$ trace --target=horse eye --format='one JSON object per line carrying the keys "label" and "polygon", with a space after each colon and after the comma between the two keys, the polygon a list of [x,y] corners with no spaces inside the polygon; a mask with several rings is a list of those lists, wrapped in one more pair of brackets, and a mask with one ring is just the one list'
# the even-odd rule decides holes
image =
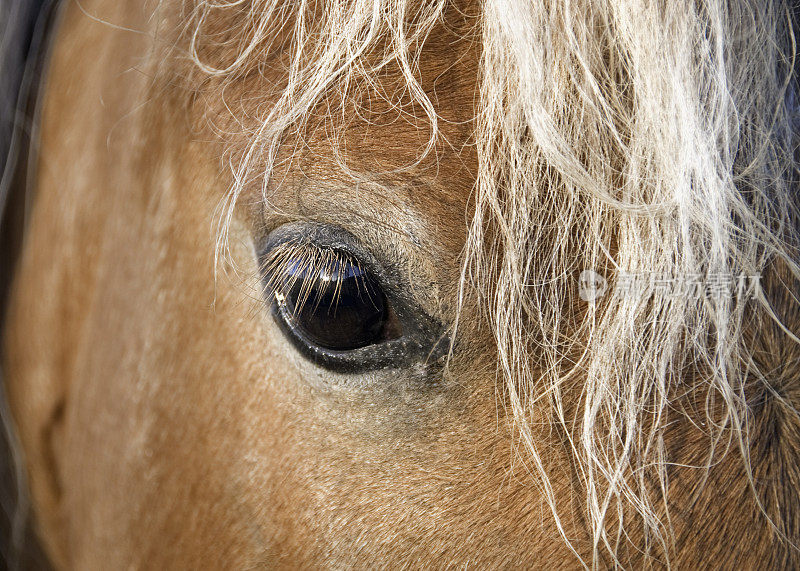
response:
{"label": "horse eye", "polygon": [[386,296],[375,278],[347,253],[333,251],[315,255],[311,260],[309,255],[291,256],[272,272],[281,282],[275,293],[279,318],[292,328],[294,333],[320,348],[338,351],[349,351],[384,341],[388,335],[389,308]]}
{"label": "horse eye", "polygon": [[408,291],[412,289],[401,273],[391,269],[391,263],[381,262],[351,234],[340,228],[309,222],[287,223],[272,231],[261,245],[259,257],[266,296],[277,324],[299,353],[317,365],[334,372],[353,373],[414,367],[417,372],[432,371],[441,365],[451,344],[442,324],[422,310]]}

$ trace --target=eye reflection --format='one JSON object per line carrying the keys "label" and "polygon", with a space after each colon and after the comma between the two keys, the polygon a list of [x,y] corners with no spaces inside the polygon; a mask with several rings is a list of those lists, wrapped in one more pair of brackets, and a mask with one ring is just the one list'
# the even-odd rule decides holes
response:
{"label": "eye reflection", "polygon": [[337,250],[306,245],[284,244],[271,253],[268,263],[268,286],[274,293],[278,315],[292,331],[306,342],[321,348],[336,351],[348,351],[375,344],[388,338],[389,304],[379,284],[361,264],[349,254]]}

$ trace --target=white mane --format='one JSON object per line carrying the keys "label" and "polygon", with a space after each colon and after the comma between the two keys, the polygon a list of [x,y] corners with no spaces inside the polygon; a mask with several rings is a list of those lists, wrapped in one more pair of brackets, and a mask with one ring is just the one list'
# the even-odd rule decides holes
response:
{"label": "white mane", "polygon": [[[557,522],[569,507],[557,505],[530,423],[534,407],[548,406],[567,435],[585,491],[585,504],[594,540],[595,562],[602,552],[613,557],[628,528],[639,525],[653,554],[669,557],[671,530],[666,503],[668,459],[664,439],[666,425],[683,414],[668,407],[678,392],[693,392],[706,405],[691,422],[706,423],[708,458],[733,444],[748,467],[750,416],[744,381],[765,382],[743,338],[748,316],[758,314],[780,323],[781,315],[766,289],[751,288],[753,276],[768,276],[777,265],[799,279],[794,146],[795,95],[790,82],[794,53],[791,13],[783,3],[754,0],[671,2],[640,0],[544,0],[540,2],[484,0],[480,22],[482,45],[478,131],[479,173],[461,287],[483,291],[500,356],[498,367],[518,433]],[[415,63],[423,39],[433,30],[449,3],[443,0],[414,3],[414,18],[405,0],[332,0],[324,3],[324,14],[313,2],[261,0],[249,10],[237,58],[223,69],[211,68],[195,50],[195,61],[207,74],[234,77],[244,64],[268,46],[287,20],[293,23],[288,79],[275,106],[261,118],[248,149],[233,166],[236,182],[230,192],[217,244],[223,253],[234,203],[247,182],[261,176],[266,186],[284,135],[297,129],[329,89],[346,93],[362,82],[373,82],[382,67],[391,64],[402,71],[409,90],[430,121],[432,150],[437,136],[437,112],[418,82]],[[756,297],[746,304],[743,296],[685,295],[654,287],[635,295],[607,295],[590,304],[578,297],[578,273],[592,269],[619,287],[623,274],[678,280],[690,275],[707,280],[744,276]],[[202,1],[196,15],[195,47],[205,42],[204,24],[220,5]]]}

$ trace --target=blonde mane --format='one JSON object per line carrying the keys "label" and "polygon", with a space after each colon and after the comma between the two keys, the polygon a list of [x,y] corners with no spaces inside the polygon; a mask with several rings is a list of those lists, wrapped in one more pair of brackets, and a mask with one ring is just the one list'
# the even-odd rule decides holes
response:
{"label": "blonde mane", "polygon": [[[482,48],[479,107],[476,116],[479,169],[462,273],[462,303],[468,288],[482,293],[499,354],[498,375],[524,453],[520,459],[531,468],[558,523],[570,507],[558,505],[531,425],[543,406],[566,437],[583,490],[595,565],[603,556],[615,560],[620,543],[637,527],[650,554],[668,562],[673,540],[668,504],[670,454],[664,437],[672,422],[683,419],[696,424],[707,439],[706,469],[730,448],[740,454],[750,482],[751,388],[772,389],[771,371],[759,370],[748,332],[753,323],[778,323],[787,343],[800,343],[787,315],[797,311],[798,245],[797,177],[794,130],[798,112],[792,76],[795,50],[793,15],[785,3],[750,0],[681,2],[634,0],[517,2],[513,0],[484,0],[478,21]],[[404,0],[333,0],[325,2],[263,0],[251,2],[199,2],[191,20],[193,59],[202,72],[231,83],[276,42],[288,49],[286,83],[276,87],[277,103],[258,117],[244,152],[230,154],[235,183],[228,194],[219,226],[218,255],[226,253],[227,232],[238,197],[256,179],[266,192],[283,140],[301,128],[326,94],[335,91],[344,97],[361,86],[376,84],[387,65],[401,71],[408,93],[427,120],[431,136],[422,156],[433,151],[439,135],[437,110],[421,86],[416,67],[425,39],[454,5],[444,0],[411,3]],[[747,295],[681,295],[653,286],[655,278],[674,280],[687,276],[749,278]],[[619,286],[624,275],[645,276],[650,286],[636,295],[607,295],[591,303],[579,299],[578,272],[591,269]],[[214,13],[247,6],[238,30],[225,35],[206,30]],[[219,68],[211,64],[202,49],[222,42],[237,55]],[[765,516],[765,525],[782,526]]]}

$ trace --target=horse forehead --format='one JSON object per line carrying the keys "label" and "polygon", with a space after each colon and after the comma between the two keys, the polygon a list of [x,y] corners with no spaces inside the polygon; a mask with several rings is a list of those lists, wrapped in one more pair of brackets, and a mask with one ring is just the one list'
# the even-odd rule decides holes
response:
{"label": "horse forehead", "polygon": [[[344,88],[335,81],[302,119],[300,128],[290,128],[283,140],[277,165],[271,172],[266,195],[271,208],[328,222],[369,217],[374,231],[361,237],[407,249],[409,256],[423,256],[437,266],[447,258],[450,267],[465,244],[470,199],[476,176],[478,159],[474,139],[478,83],[479,42],[474,38],[474,20],[457,11],[447,11],[439,24],[432,29],[414,61],[413,76],[436,112],[435,126],[411,93],[409,82],[398,63],[385,66],[374,77],[358,76]],[[286,85],[290,43],[276,40],[268,49],[253,51],[238,74],[210,79],[195,72],[190,74],[193,112],[196,122],[221,134],[225,152],[237,158],[245,155],[260,126],[259,121],[276,105]],[[249,187],[239,203],[264,206],[260,184]],[[231,24],[225,11],[213,14],[213,25],[220,30]],[[233,57],[223,50],[215,55],[217,63]],[[376,63],[366,55],[363,64]],[[436,143],[424,152],[432,137]]]}
{"label": "horse forehead", "polygon": [[[401,178],[409,184],[391,184],[398,194],[415,198],[446,197],[450,211],[453,199],[461,203],[456,210],[463,223],[463,209],[477,169],[477,154],[473,143],[478,95],[478,66],[481,48],[476,37],[476,10],[472,2],[460,2],[447,9],[416,52],[411,55],[412,81],[399,61],[380,66],[388,39],[377,40],[375,49],[360,56],[356,64],[368,71],[349,76],[346,82],[335,81],[298,122],[303,124],[301,130],[290,129],[284,141],[284,156],[292,154],[292,167],[329,174],[342,168],[357,173],[383,173],[385,182]],[[252,143],[252,136],[286,90],[292,53],[291,25],[273,29],[259,46],[244,59],[241,70],[211,79],[193,69],[190,88],[196,119],[220,128],[227,145],[235,150]],[[200,59],[207,57],[210,64],[219,67],[236,58],[242,44],[218,39],[242,32],[241,7],[211,10],[201,26],[207,27],[198,43]],[[435,126],[423,110],[423,97],[429,101],[436,114]],[[413,15],[424,2],[409,2],[405,13]],[[421,152],[434,134],[437,142],[431,153]],[[285,4],[286,20],[292,22],[293,3]],[[441,180],[441,187],[432,193],[432,180]],[[436,204],[428,202],[427,208],[436,208]],[[304,91],[304,84],[292,88]],[[418,87],[424,96],[412,92]]]}

